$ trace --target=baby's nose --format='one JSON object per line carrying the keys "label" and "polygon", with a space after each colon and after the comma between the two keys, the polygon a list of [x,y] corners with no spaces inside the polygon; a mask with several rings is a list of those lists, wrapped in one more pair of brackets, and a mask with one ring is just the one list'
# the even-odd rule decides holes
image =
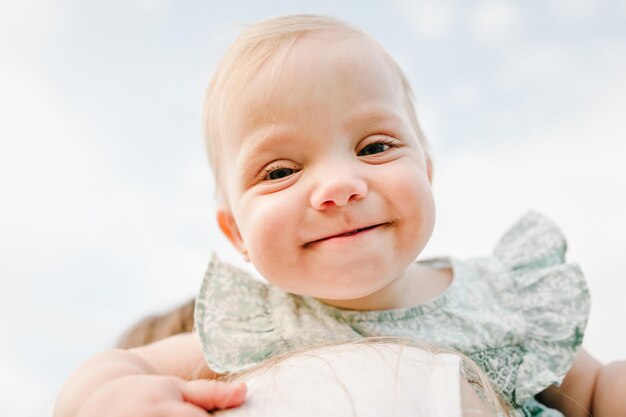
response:
{"label": "baby's nose", "polygon": [[322,210],[334,206],[341,207],[345,206],[351,201],[361,199],[366,196],[368,189],[367,183],[363,179],[351,174],[344,172],[332,178],[327,179],[318,183],[311,195],[310,199],[310,203],[312,207],[318,210]]}

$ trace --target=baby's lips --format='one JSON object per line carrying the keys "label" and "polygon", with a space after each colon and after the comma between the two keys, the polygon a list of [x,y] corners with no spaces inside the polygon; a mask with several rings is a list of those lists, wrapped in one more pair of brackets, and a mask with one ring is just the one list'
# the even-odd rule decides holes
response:
{"label": "baby's lips", "polygon": [[332,235],[327,236],[308,243],[304,246],[314,243],[316,243],[331,239],[349,236],[374,229],[383,226],[389,225],[395,223],[391,221],[384,223],[379,223],[368,226],[366,226],[349,230]]}

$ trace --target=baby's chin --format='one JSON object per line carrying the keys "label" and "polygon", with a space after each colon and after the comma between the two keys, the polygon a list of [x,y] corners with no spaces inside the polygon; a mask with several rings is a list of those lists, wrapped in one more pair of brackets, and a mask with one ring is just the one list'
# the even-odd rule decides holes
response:
{"label": "baby's chin", "polygon": [[389,283],[380,281],[370,282],[368,286],[359,276],[353,276],[348,279],[344,276],[339,280],[333,281],[332,276],[327,276],[325,281],[321,282],[312,278],[308,279],[301,275],[300,278],[308,284],[313,285],[281,285],[281,283],[271,282],[272,284],[289,293],[301,296],[313,298],[327,305],[345,309],[358,310],[375,310],[384,309],[379,307],[382,301],[378,298],[380,291]]}

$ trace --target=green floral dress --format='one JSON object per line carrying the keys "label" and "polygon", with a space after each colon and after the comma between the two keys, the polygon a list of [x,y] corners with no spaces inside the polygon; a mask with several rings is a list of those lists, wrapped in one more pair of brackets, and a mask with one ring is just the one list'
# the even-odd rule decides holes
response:
{"label": "green floral dress", "polygon": [[210,369],[220,372],[241,370],[275,355],[298,348],[330,341],[340,341],[375,336],[410,337],[453,348],[469,356],[487,373],[496,389],[514,405],[519,416],[562,416],[558,411],[549,409],[534,400],[534,396],[552,384],[560,384],[570,367],[581,344],[590,309],[590,299],[585,279],[577,265],[564,262],[567,242],[555,224],[538,213],[530,212],[510,228],[497,243],[492,256],[467,260],[447,259],[433,259],[418,262],[433,267],[451,267],[454,278],[449,288],[440,296],[428,302],[409,308],[379,311],[359,311],[345,310],[326,305],[313,298],[286,293],[277,287],[256,280],[243,271],[222,262],[213,254],[197,300],[195,315],[196,329],[202,342],[206,362]]}

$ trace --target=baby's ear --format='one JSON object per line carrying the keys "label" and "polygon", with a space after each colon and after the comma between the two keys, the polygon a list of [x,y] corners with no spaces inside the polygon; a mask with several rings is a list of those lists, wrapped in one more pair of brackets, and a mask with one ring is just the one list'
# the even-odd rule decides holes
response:
{"label": "baby's ear", "polygon": [[227,238],[228,238],[238,251],[242,253],[244,257],[248,260],[247,250],[244,242],[241,236],[237,225],[233,215],[230,211],[222,209],[218,209],[217,214],[217,219],[221,230]]}

